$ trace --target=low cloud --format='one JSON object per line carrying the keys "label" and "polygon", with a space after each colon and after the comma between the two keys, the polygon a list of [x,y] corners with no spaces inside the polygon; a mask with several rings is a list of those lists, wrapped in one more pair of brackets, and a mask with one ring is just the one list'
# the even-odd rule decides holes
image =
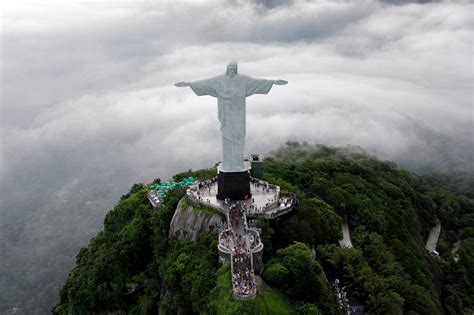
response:
{"label": "low cloud", "polygon": [[[10,249],[34,246],[35,235],[41,234],[46,241],[75,226],[76,243],[69,245],[77,249],[99,227],[104,213],[133,182],[149,182],[158,176],[165,179],[182,170],[212,166],[220,157],[220,139],[216,100],[210,97],[198,97],[188,88],[177,89],[172,83],[208,78],[223,73],[228,59],[239,60],[239,72],[256,77],[289,80],[287,86],[274,86],[268,95],[251,96],[247,101],[247,153],[259,152],[264,154],[290,140],[336,145],[355,144],[384,159],[394,160],[413,171],[473,170],[472,47],[471,3],[437,3],[392,5],[390,1],[339,2],[307,1],[209,2],[199,4],[168,3],[152,4],[51,3],[45,6],[25,5],[6,5],[3,14],[2,48],[1,159],[0,216],[6,219],[0,224],[0,237]],[[5,232],[11,222],[21,225],[13,238]],[[14,267],[15,257],[10,256],[9,263]]]}

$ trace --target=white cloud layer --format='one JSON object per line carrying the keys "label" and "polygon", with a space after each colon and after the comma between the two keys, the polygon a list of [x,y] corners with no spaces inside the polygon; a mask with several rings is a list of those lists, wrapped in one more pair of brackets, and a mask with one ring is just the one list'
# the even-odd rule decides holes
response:
{"label": "white cloud layer", "polygon": [[36,212],[29,206],[32,198],[46,207],[54,198],[73,199],[77,190],[102,191],[112,200],[135,181],[148,182],[157,177],[167,178],[180,170],[210,166],[220,158],[219,130],[215,98],[195,96],[191,89],[176,89],[172,83],[206,78],[223,73],[228,59],[239,60],[239,72],[256,77],[289,80],[288,86],[275,86],[267,96],[253,96],[247,100],[247,153],[255,152],[266,153],[290,139],[336,145],[359,145],[382,158],[394,160],[413,170],[440,170],[473,169],[473,115],[472,4],[464,2],[392,5],[375,1],[281,1],[250,4],[246,1],[165,2],[126,2],[65,2],[5,4],[2,14],[1,166],[0,170],[2,207],[0,215],[14,211],[25,213]]}

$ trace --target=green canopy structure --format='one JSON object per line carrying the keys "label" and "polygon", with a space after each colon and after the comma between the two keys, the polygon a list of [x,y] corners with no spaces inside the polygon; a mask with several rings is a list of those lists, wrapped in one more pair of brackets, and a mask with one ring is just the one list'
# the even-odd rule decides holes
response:
{"label": "green canopy structure", "polygon": [[196,182],[196,179],[193,177],[186,177],[188,178],[183,178],[181,181],[175,182],[174,181],[170,182],[164,182],[157,184],[153,184],[149,187],[155,190],[156,190],[156,194],[161,198],[165,197],[168,190],[183,186],[190,185]]}

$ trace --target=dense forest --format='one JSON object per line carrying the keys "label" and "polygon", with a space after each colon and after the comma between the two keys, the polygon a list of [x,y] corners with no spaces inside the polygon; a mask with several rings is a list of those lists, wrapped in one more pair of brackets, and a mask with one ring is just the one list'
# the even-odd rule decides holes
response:
{"label": "dense forest", "polygon": [[[346,289],[351,299],[364,307],[366,314],[472,314],[474,310],[474,197],[472,178],[465,174],[417,176],[401,169],[393,162],[381,161],[357,148],[333,148],[288,142],[285,147],[271,153],[263,162],[264,179],[280,186],[281,190],[296,193],[299,202],[292,211],[276,219],[258,222],[264,244],[264,268],[256,300],[241,302],[233,300],[228,266],[218,264],[217,234],[202,232],[194,242],[182,242],[167,238],[170,222],[179,201],[186,193],[179,187],[168,193],[161,208],[152,209],[146,197],[148,186],[136,183],[105,218],[103,230],[77,255],[76,264],[60,293],[59,301],[53,308],[53,314],[78,314],[113,311],[125,314],[195,314],[340,314],[330,292],[332,281],[337,278]],[[437,248],[440,257],[432,256],[424,247],[430,229],[438,218],[443,226]],[[342,216],[347,216],[354,248],[340,248]],[[178,173],[174,179],[192,176],[203,179],[214,176],[213,169]]]}

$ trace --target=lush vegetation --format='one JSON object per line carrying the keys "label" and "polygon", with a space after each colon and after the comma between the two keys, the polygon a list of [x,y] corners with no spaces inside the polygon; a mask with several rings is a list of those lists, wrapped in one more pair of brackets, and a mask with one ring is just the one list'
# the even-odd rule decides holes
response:
{"label": "lush vegetation", "polygon": [[216,314],[234,315],[245,314],[289,314],[294,312],[293,308],[285,298],[267,285],[260,286],[258,294],[256,299],[249,301],[237,301],[233,298],[231,280],[229,275],[231,269],[227,266],[223,266],[217,271],[218,275],[216,285],[212,290],[210,295],[209,314]]}
{"label": "lush vegetation", "polygon": [[[329,228],[335,224],[321,225],[326,231],[311,241],[311,236],[318,233],[314,230],[310,233],[300,231],[307,228],[303,223],[304,218],[312,218],[308,215],[299,215],[300,207],[291,215],[271,223],[274,244],[286,244],[290,239],[302,241],[317,247],[318,258],[328,274],[340,279],[348,288],[350,293],[364,305],[367,311],[375,313],[393,313],[434,314],[439,313],[460,314],[474,312],[472,258],[474,254],[472,228],[474,224],[474,201],[470,198],[472,191],[467,184],[472,181],[472,176],[457,174],[452,178],[446,175],[429,175],[419,177],[400,169],[392,162],[380,161],[353,147],[335,148],[302,145],[289,142],[286,148],[273,152],[264,165],[264,176],[271,181],[277,181],[299,193],[301,206],[310,202],[325,202],[339,215],[348,215],[355,249],[343,249],[331,243]],[[433,258],[424,248],[430,227],[434,226],[437,218],[443,223],[439,247],[442,259]],[[454,262],[452,251],[453,243],[458,240],[462,241],[458,253],[459,263]],[[300,217],[299,223],[294,223],[296,217]],[[288,227],[298,225],[300,230]]]}
{"label": "lush vegetation", "polygon": [[[296,193],[299,202],[293,211],[275,220],[258,222],[263,234],[265,268],[257,297],[254,301],[237,302],[232,297],[228,266],[219,267],[216,246],[216,234],[203,233],[193,242],[186,243],[168,239],[169,224],[177,204],[185,192],[178,188],[167,194],[162,207],[153,210],[146,199],[147,187],[137,183],[104,219],[104,229],[77,256],[77,263],[60,294],[60,300],[53,310],[56,315],[120,310],[133,314],[175,313],[242,314],[338,314],[329,290],[332,279],[338,278],[353,300],[365,306],[366,313],[389,314],[468,314],[474,311],[474,203],[468,183],[470,177],[457,174],[455,179],[444,175],[416,176],[400,169],[392,162],[380,161],[355,147],[332,148],[288,142],[286,147],[272,153],[263,163],[265,179],[280,186],[282,190]],[[438,246],[441,258],[433,257],[424,248],[428,232],[438,219],[442,220],[442,230]],[[341,216],[348,216],[354,248],[341,248],[338,242],[341,237]],[[184,177],[211,178],[215,173],[214,169],[196,171],[187,171],[175,176],[176,181]]]}
{"label": "lush vegetation", "polygon": [[319,308],[323,314],[336,313],[330,297],[329,286],[323,276],[322,269],[320,265],[311,255],[308,247],[304,243],[295,242],[295,243],[277,251],[277,255],[269,261],[263,275],[267,283],[277,288],[289,298],[297,301],[301,301],[299,309],[311,309],[315,312],[319,312]]}

